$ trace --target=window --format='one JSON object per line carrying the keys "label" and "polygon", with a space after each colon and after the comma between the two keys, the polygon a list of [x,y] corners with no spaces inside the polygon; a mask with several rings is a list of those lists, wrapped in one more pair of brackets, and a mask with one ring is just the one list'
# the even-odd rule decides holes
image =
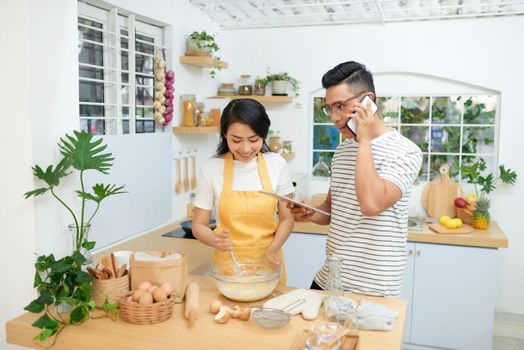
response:
{"label": "window", "polygon": [[[450,165],[450,177],[460,178],[460,166],[474,161],[480,157],[486,161],[487,169],[491,171],[495,169],[496,159],[496,128],[498,96],[493,94],[478,95],[467,95],[381,96],[377,97],[377,105],[384,121],[387,125],[398,130],[402,134],[420,147],[424,156],[422,168],[418,179],[422,181],[428,181],[436,177],[440,166],[445,163]],[[313,171],[317,165],[323,161],[330,167],[334,151],[338,144],[343,141],[343,137],[333,125],[322,109],[326,99],[318,95],[313,97],[313,119],[312,175],[323,176]]]}
{"label": "window", "polygon": [[155,92],[153,65],[155,53],[160,55],[165,52],[163,28],[135,20],[135,15],[125,16],[118,14],[118,9],[106,10],[79,2],[78,30],[79,34],[78,60],[79,64],[79,97],[80,129],[88,131],[95,135],[152,133],[160,130],[153,119],[154,113],[153,105]]}

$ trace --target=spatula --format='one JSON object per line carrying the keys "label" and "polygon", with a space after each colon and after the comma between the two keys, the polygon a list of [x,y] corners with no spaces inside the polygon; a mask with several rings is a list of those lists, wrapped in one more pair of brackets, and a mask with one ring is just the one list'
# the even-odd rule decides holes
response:
{"label": "spatula", "polygon": [[182,187],[181,172],[180,168],[181,166],[180,159],[177,159],[177,171],[178,173],[177,180],[175,188],[176,193],[179,194],[182,192]]}
{"label": "spatula", "polygon": [[197,184],[196,171],[196,156],[193,155],[192,158],[192,172],[191,185],[191,189],[195,189]]}
{"label": "spatula", "polygon": [[186,157],[185,160],[185,170],[184,187],[184,191],[185,191],[189,190],[190,186],[190,183],[188,171],[188,158],[190,157]]}

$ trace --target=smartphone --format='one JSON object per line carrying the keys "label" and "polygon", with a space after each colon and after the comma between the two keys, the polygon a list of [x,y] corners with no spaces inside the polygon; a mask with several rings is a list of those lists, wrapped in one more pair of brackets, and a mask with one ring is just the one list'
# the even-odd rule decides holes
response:
{"label": "smartphone", "polygon": [[[368,95],[366,95],[361,99],[360,103],[366,106],[370,101],[371,108],[373,115],[377,112],[377,108],[376,104],[372,101]],[[350,118],[349,120],[348,118],[347,125],[348,127],[356,136],[357,132],[357,125],[354,119]]]}

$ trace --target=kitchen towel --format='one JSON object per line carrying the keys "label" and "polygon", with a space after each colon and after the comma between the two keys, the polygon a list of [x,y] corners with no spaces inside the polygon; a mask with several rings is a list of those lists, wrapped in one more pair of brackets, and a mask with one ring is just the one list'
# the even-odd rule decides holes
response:
{"label": "kitchen towel", "polygon": [[396,318],[398,317],[398,311],[376,303],[364,300],[361,300],[357,310],[357,321],[359,329],[364,330],[371,330],[392,331],[395,327]]}

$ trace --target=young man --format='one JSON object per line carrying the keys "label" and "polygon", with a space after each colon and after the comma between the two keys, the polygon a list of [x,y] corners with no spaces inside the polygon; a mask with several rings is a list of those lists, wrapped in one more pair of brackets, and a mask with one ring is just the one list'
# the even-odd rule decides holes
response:
{"label": "young man", "polygon": [[[399,297],[406,259],[407,224],[409,195],[414,181],[419,173],[422,161],[421,150],[412,142],[384,124],[377,112],[373,115],[371,103],[366,105],[359,103],[366,95],[374,102],[376,98],[372,74],[361,64],[352,61],[339,64],[323,76],[322,84],[326,91],[326,102],[324,109],[334,124],[346,138],[336,149],[332,162],[332,175],[329,192],[325,201],[318,208],[331,213],[330,217],[299,207],[290,206],[296,221],[309,221],[330,226],[326,247],[326,254],[340,256],[343,260],[341,275],[345,290],[356,293],[379,296]],[[329,268],[324,264],[315,276],[311,289],[317,289],[325,287]],[[351,119],[356,123],[356,134],[348,128],[347,123]]]}

